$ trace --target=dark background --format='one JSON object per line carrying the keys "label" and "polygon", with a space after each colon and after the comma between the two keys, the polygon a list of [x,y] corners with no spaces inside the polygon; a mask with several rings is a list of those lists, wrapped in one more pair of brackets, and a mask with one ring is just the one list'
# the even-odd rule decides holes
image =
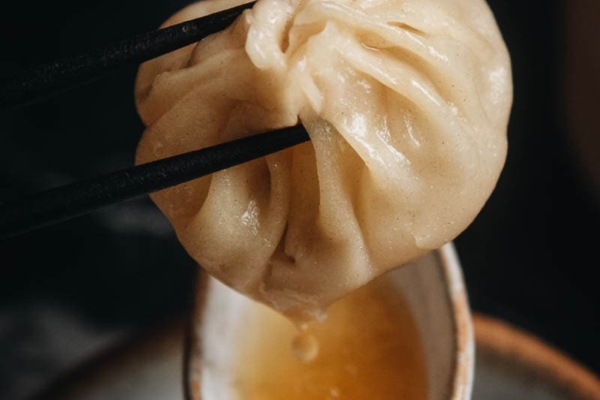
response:
{"label": "dark background", "polygon": [[[473,310],[505,319],[537,335],[574,357],[593,371],[600,372],[600,323],[596,311],[600,298],[597,280],[600,207],[575,147],[571,144],[565,87],[570,49],[567,39],[566,2],[551,0],[490,0],[513,60],[515,99],[509,130],[509,155],[496,190],[475,222],[455,242],[461,259]],[[168,223],[147,198],[116,205],[80,218],[0,243],[0,399],[24,399],[78,363],[124,337],[171,321],[188,312],[196,267],[177,242]],[[136,145],[144,128],[135,113],[132,90],[136,68],[132,67],[96,82],[30,106],[0,112],[0,202],[76,180],[131,166]],[[0,75],[5,77],[23,68],[152,29],[184,5],[186,1],[94,0],[78,2],[32,0],[2,6]]]}

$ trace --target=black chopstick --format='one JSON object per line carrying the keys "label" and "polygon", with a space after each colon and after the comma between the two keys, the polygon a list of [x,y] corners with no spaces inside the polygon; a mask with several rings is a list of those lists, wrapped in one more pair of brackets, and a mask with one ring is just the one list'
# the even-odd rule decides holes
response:
{"label": "black chopstick", "polygon": [[175,50],[197,41],[213,33],[223,30],[228,26],[246,9],[251,7],[256,2],[252,2],[236,7],[169,27],[140,34],[128,39],[99,48],[89,52],[61,60],[37,66],[23,72],[0,83],[0,109],[12,108],[39,100],[74,87],[81,84],[90,82],[120,68],[130,65],[135,65]]}
{"label": "black chopstick", "polygon": [[112,173],[85,181],[81,181],[47,191],[29,198],[16,201],[0,206],[0,240],[5,239],[53,224],[80,216],[106,206],[147,194],[222,170],[310,140],[301,124],[233,141]]}

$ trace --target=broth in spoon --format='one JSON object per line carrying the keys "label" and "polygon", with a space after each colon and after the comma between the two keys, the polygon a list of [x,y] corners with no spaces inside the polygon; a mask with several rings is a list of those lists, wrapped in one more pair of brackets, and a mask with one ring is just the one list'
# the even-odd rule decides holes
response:
{"label": "broth in spoon", "polygon": [[389,280],[387,276],[383,276],[357,290],[330,306],[327,321],[310,323],[300,334],[288,319],[266,307],[256,307],[243,316],[246,324],[261,327],[241,330],[239,336],[239,360],[234,373],[234,383],[244,400],[317,400],[338,399],[391,400],[400,399],[427,400],[427,382],[424,353],[415,322],[402,294]]}

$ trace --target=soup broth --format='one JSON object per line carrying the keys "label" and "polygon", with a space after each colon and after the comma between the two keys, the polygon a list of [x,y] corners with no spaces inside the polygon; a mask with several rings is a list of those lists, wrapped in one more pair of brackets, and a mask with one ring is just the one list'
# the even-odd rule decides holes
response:
{"label": "soup broth", "polygon": [[400,399],[427,400],[427,380],[423,349],[415,323],[402,295],[397,288],[384,276],[357,290],[332,305],[328,311],[328,319],[324,322],[313,322],[300,331],[287,319],[264,306],[253,308],[255,315],[246,315],[251,324],[260,324],[261,329],[250,329],[240,333],[240,355],[234,382],[243,400],[332,400],[339,399],[362,400],[396,400]]}

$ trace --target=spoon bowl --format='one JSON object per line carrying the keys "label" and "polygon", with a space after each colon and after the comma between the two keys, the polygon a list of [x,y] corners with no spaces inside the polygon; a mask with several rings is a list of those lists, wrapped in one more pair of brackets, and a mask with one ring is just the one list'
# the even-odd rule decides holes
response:
{"label": "spoon bowl", "polygon": [[[474,363],[474,338],[471,316],[460,264],[453,244],[449,243],[441,248],[431,252],[416,261],[388,273],[379,279],[384,280],[402,295],[413,319],[422,346],[425,367],[427,400],[470,400],[472,387]],[[185,387],[190,400],[210,400],[221,399],[244,400],[236,384],[240,380],[235,371],[240,362],[240,355],[244,349],[240,347],[240,336],[261,335],[261,330],[267,329],[264,325],[248,322],[249,316],[257,313],[259,308],[266,307],[241,295],[207,275],[203,275],[198,286],[195,307],[189,327],[189,340],[186,353]]]}

